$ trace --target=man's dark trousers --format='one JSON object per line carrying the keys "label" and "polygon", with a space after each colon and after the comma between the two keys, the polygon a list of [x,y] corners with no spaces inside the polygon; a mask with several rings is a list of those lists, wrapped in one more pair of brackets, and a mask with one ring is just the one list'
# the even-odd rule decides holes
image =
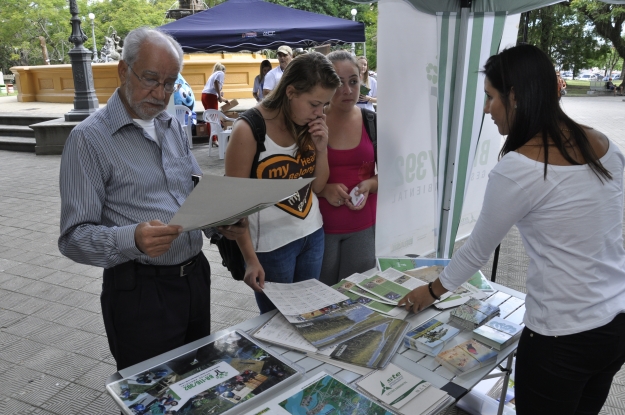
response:
{"label": "man's dark trousers", "polygon": [[[104,270],[101,300],[103,318],[111,352],[117,363],[118,371],[203,337],[210,335],[210,266],[204,254],[200,251],[195,262],[186,276],[180,276],[167,267],[167,272],[160,272],[156,267],[144,266],[130,262],[114,268]],[[125,268],[124,272],[119,271]]]}

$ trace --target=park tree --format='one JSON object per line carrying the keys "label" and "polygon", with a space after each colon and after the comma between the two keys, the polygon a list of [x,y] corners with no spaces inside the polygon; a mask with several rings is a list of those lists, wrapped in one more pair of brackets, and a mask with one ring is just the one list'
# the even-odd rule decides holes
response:
{"label": "park tree", "polygon": [[377,32],[377,3],[352,3],[343,1],[331,0],[268,0],[269,2],[296,9],[352,20],[351,9],[357,9],[356,20],[365,24],[366,44],[366,52],[368,63],[371,69],[376,68],[377,42],[376,38]]}
{"label": "park tree", "polygon": [[[609,52],[609,48],[601,46],[597,37],[589,26],[587,19],[568,3],[562,3],[527,12],[529,17],[527,42],[538,47],[548,55],[557,67],[567,70],[571,70],[576,74],[581,69],[588,66],[593,62],[600,60]],[[524,28],[520,27],[519,35],[520,37]]]}
{"label": "park tree", "polygon": [[[621,58],[625,58],[625,40],[622,35],[625,21],[625,6],[614,5],[595,0],[572,0],[571,7],[587,18],[590,23],[592,23],[594,30],[605,42],[610,44]],[[625,74],[625,66],[621,74],[621,80]]]}

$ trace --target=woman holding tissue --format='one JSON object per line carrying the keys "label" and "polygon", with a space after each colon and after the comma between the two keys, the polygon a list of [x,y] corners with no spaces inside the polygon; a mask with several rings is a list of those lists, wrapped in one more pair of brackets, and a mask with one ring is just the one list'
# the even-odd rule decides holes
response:
{"label": "woman holding tissue", "polygon": [[328,160],[330,171],[328,182],[319,194],[320,207],[324,222],[325,242],[324,256],[320,280],[328,285],[332,285],[354,273],[367,271],[375,266],[375,226],[378,178],[375,172],[375,145],[370,134],[375,137],[375,113],[356,106],[360,91],[359,67],[357,61],[348,51],[333,51],[326,56],[332,63],[341,80],[341,84],[325,111],[329,131]]}
{"label": "woman holding tissue", "polygon": [[501,151],[500,161],[490,173],[481,214],[469,239],[455,254],[438,279],[429,285],[415,289],[399,302],[415,312],[421,311],[446,291],[455,289],[482,267],[512,226],[516,223],[531,261],[527,273],[525,326],[518,345],[515,374],[516,411],[518,415],[565,414],[598,414],[608,395],[613,377],[625,362],[625,251],[623,247],[623,174],[625,159],[616,145],[600,132],[571,120],[560,108],[557,79],[551,60],[539,49],[530,45],[518,45],[489,58],[484,67],[485,113],[490,115],[501,135],[507,136]]}
{"label": "woman holding tissue", "polygon": [[276,308],[262,291],[265,282],[290,283],[319,278],[323,256],[324,242],[323,223],[316,194],[323,190],[329,174],[327,155],[328,131],[323,110],[330,101],[340,83],[338,76],[327,58],[319,53],[310,53],[296,57],[286,68],[283,75],[275,89],[251,110],[246,111],[234,125],[225,160],[225,172],[227,176],[268,180],[283,179],[314,178],[314,180],[288,199],[249,216],[249,232],[237,240],[246,264],[245,282],[255,291],[256,298],[261,314]]}

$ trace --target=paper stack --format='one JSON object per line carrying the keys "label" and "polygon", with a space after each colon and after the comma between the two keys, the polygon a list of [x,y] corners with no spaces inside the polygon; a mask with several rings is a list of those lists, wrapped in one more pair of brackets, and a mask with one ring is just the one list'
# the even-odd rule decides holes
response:
{"label": "paper stack", "polygon": [[523,326],[519,325],[499,317],[495,317],[483,325],[477,328],[473,332],[473,338],[481,342],[498,350],[501,350],[517,340],[521,333]]}
{"label": "paper stack", "polygon": [[431,319],[406,333],[403,344],[407,347],[432,356],[436,356],[444,347],[446,343],[458,334],[460,330],[447,324],[445,324],[435,319]]}
{"label": "paper stack", "polygon": [[449,370],[458,375],[470,372],[492,363],[496,358],[498,352],[487,347],[474,340],[469,340],[450,349],[442,351],[436,358],[436,361]]}
{"label": "paper stack", "polygon": [[470,330],[473,330],[485,323],[494,317],[499,315],[499,307],[488,304],[474,298],[470,298],[466,303],[459,306],[455,309],[451,311],[449,322]]}

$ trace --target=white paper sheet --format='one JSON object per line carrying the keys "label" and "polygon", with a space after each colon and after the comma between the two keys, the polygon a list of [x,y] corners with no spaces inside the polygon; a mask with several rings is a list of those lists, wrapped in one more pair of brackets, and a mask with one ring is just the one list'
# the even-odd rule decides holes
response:
{"label": "white paper sheet", "polygon": [[266,282],[263,291],[281,313],[285,316],[295,316],[315,311],[323,308],[349,299],[348,297],[315,279],[300,282],[287,284]]}
{"label": "white paper sheet", "polygon": [[184,231],[199,229],[235,223],[239,219],[277,203],[288,198],[311,182],[315,178],[263,180],[209,175],[204,175],[198,184],[168,224],[182,226]]}

